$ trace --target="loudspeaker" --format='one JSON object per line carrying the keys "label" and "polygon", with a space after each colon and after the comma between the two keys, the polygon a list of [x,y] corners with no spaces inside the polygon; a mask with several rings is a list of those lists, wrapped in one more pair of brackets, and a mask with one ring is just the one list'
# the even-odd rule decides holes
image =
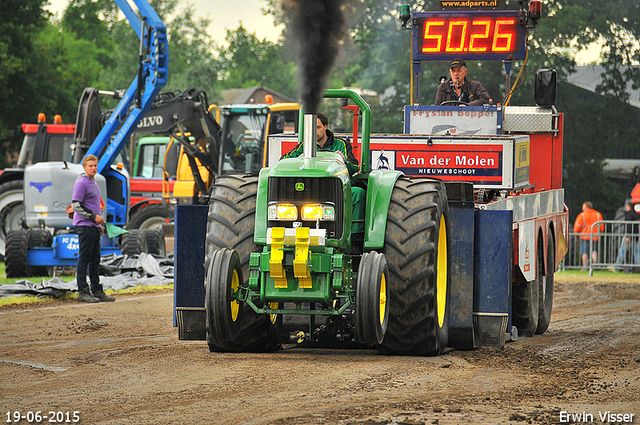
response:
{"label": "loudspeaker", "polygon": [[536,71],[535,78],[535,104],[541,107],[550,107],[555,104],[556,98],[556,70],[552,69],[540,69]]}

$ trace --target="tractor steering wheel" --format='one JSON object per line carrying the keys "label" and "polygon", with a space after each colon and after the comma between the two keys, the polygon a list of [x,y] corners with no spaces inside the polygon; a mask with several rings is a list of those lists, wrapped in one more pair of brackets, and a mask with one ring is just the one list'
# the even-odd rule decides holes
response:
{"label": "tractor steering wheel", "polygon": [[441,103],[440,106],[446,106],[451,105],[455,106],[464,105],[468,105],[468,103],[463,101],[453,100],[449,100]]}

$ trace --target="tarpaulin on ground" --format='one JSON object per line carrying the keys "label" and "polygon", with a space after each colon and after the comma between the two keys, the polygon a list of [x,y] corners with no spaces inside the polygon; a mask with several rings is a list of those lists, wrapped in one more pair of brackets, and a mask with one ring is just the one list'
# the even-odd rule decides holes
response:
{"label": "tarpaulin on ground", "polygon": [[[101,257],[100,272],[100,281],[104,289],[120,290],[138,286],[163,286],[173,283],[173,257],[165,258],[143,253],[138,256],[114,255]],[[35,283],[26,279],[17,281],[12,284],[0,285],[0,298],[29,295],[43,297],[52,297],[59,298],[70,292],[77,292],[77,280],[67,282],[57,276],[49,280],[44,279],[39,283]]]}

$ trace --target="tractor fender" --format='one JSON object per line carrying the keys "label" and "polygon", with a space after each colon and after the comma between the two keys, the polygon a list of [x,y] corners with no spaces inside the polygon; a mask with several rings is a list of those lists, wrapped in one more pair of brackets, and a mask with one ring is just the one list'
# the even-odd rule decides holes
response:
{"label": "tractor fender", "polygon": [[268,181],[270,170],[270,168],[264,168],[259,171],[258,184],[256,202],[255,220],[254,241],[257,245],[267,245],[267,240],[268,214],[267,212],[268,204],[267,200],[268,198]]}
{"label": "tractor fender", "polygon": [[4,170],[5,171],[0,170],[0,184],[6,183],[12,181],[19,180],[23,180],[24,176],[24,168],[8,168]]}
{"label": "tractor fender", "polygon": [[164,204],[164,202],[163,198],[159,197],[149,197],[137,202],[129,207],[129,216],[130,216],[136,213],[142,208],[148,206],[146,205],[155,204]]}
{"label": "tractor fender", "polygon": [[389,170],[374,170],[369,173],[367,181],[367,189],[365,221],[365,249],[380,249],[384,247],[387,218],[392,194],[396,182],[400,176],[405,175],[401,171]]}

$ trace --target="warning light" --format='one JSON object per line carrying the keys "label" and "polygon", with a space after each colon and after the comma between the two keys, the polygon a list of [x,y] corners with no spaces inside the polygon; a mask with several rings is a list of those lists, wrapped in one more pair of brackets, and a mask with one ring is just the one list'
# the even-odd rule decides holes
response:
{"label": "warning light", "polygon": [[273,96],[269,94],[265,95],[265,103],[268,104],[272,104],[274,101]]}
{"label": "warning light", "polygon": [[54,124],[61,124],[62,122],[61,115],[57,114],[54,117]]}
{"label": "warning light", "polygon": [[541,16],[541,12],[542,4],[541,0],[531,0],[529,4],[529,18],[532,22],[533,26],[535,26],[540,18]]}
{"label": "warning light", "polygon": [[40,123],[45,123],[46,121],[46,117],[44,113],[39,113],[38,116],[37,122]]}

